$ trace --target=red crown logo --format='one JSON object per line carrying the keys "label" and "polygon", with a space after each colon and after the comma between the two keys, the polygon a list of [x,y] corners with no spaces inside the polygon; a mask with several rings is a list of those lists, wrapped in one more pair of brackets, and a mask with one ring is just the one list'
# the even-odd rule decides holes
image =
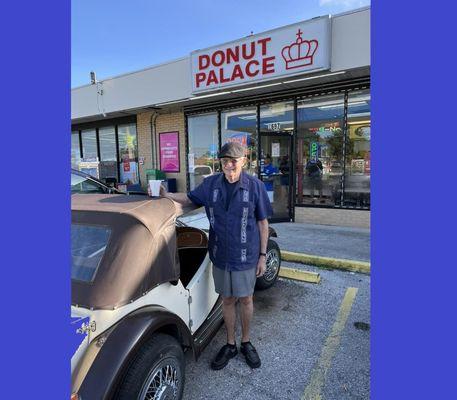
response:
{"label": "red crown logo", "polygon": [[289,46],[285,46],[282,50],[282,56],[286,63],[286,69],[291,69],[305,66],[313,64],[313,58],[316,51],[318,47],[318,41],[314,39],[312,40],[303,40],[301,36],[303,32],[299,29],[297,33],[297,38],[295,42]]}

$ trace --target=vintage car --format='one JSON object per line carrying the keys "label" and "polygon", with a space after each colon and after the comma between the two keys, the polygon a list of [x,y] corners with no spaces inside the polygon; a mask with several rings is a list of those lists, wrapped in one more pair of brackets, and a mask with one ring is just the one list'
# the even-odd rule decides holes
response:
{"label": "vintage car", "polygon": [[[207,251],[208,237],[206,232],[176,220],[178,212],[175,203],[166,198],[152,198],[144,196],[111,194],[73,194],[72,199],[71,256],[72,319],[75,335],[80,338],[75,345],[77,349],[72,358],[72,400],[111,399],[181,399],[185,380],[184,351],[191,351],[196,360],[223,322],[220,296],[215,292],[212,274],[212,265]],[[258,279],[257,288],[266,289],[276,281],[280,266],[280,250],[275,242],[269,238],[266,275]],[[277,235],[271,230],[271,236]]]}

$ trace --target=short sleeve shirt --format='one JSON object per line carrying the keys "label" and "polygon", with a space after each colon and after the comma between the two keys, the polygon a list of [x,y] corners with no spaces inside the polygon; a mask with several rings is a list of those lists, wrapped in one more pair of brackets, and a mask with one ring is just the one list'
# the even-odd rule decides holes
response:
{"label": "short sleeve shirt", "polygon": [[206,213],[210,222],[209,247],[210,257],[216,267],[231,270],[245,270],[257,266],[260,244],[260,236],[257,221],[263,220],[274,214],[264,184],[257,178],[242,172],[240,179],[233,190],[233,194],[227,208],[226,204],[228,194],[222,173],[209,176],[197,187],[188,193],[189,198],[196,206],[205,206]]}

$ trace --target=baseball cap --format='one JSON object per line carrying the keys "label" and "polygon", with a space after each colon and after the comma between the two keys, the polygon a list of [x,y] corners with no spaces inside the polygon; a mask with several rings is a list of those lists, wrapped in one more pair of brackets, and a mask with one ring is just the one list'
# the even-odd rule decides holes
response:
{"label": "baseball cap", "polygon": [[218,158],[228,157],[231,158],[237,158],[244,157],[245,155],[245,149],[242,145],[237,142],[227,142],[229,143],[224,144],[221,149],[218,155]]}

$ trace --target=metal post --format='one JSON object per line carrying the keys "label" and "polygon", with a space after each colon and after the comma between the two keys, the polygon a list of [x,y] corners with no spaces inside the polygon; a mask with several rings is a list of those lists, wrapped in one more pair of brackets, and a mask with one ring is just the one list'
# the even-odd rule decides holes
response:
{"label": "metal post", "polygon": [[343,131],[343,172],[341,178],[341,193],[340,200],[341,206],[344,206],[344,196],[345,185],[346,163],[346,157],[347,135],[347,129],[348,123],[347,125],[348,103],[348,91],[344,91],[344,108]]}

